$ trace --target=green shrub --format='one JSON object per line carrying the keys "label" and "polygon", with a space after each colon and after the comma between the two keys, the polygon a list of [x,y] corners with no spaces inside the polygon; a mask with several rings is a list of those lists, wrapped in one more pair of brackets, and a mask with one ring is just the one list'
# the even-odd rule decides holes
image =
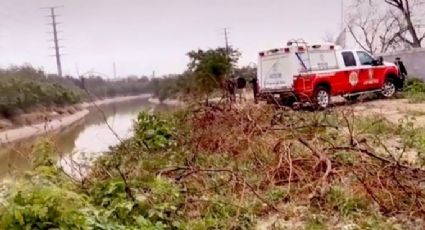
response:
{"label": "green shrub", "polygon": [[422,80],[414,78],[407,81],[406,80],[405,91],[405,95],[408,100],[409,98],[409,102],[416,103],[422,102],[425,101],[425,84]]}
{"label": "green shrub", "polygon": [[173,143],[172,139],[173,125],[167,120],[163,119],[156,115],[152,115],[146,112],[143,112],[138,115],[136,126],[135,124],[135,136],[136,140],[142,143],[150,150],[156,150],[165,148],[170,147]]}

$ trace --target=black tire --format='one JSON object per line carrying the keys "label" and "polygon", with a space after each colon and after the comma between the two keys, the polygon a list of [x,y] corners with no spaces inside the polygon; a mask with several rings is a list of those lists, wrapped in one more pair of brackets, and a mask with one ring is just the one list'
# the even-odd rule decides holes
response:
{"label": "black tire", "polygon": [[328,88],[321,86],[320,86],[316,88],[314,95],[314,103],[317,109],[325,109],[329,107],[331,103],[331,101],[330,92]]}
{"label": "black tire", "polygon": [[385,98],[390,98],[394,96],[397,90],[397,88],[394,80],[390,79],[387,79],[384,83],[382,87],[382,90],[381,95]]}

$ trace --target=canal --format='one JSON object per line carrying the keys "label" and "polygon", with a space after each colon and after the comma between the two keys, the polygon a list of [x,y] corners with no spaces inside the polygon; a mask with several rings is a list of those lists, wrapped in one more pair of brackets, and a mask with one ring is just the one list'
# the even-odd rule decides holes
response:
{"label": "canal", "polygon": [[[114,135],[118,135],[120,139],[126,139],[131,137],[134,122],[141,111],[156,110],[166,111],[171,108],[151,104],[145,99],[139,99],[131,101],[123,102],[101,106],[100,109],[94,107],[90,109],[89,115],[79,122],[58,132],[50,134],[46,137],[52,140],[56,147],[56,155],[54,156],[58,163],[63,166],[65,170],[72,171],[69,164],[70,160],[81,163],[85,161],[93,158],[109,150],[110,147],[119,144],[119,139]],[[0,151],[0,179],[17,172],[19,173],[31,168],[31,164],[33,156],[31,153],[31,148],[38,140],[28,140],[23,142],[3,147]]]}

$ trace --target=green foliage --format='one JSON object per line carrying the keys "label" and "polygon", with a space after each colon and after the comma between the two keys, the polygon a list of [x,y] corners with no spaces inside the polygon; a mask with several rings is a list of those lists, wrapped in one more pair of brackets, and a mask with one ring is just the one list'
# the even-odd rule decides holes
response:
{"label": "green foliage", "polygon": [[281,187],[275,187],[271,189],[266,193],[266,198],[271,201],[274,202],[279,202],[284,200],[287,199],[289,194],[288,193],[287,189],[285,189]]}
{"label": "green foliage", "polygon": [[328,229],[321,218],[319,216],[313,215],[307,220],[305,228],[307,230],[323,230]]}
{"label": "green foliage", "polygon": [[45,74],[41,71],[28,66],[24,66],[20,67],[12,67],[6,70],[0,70],[0,115],[6,117],[12,117],[21,111],[26,110],[38,105],[49,106],[60,106],[76,104],[81,101],[81,91],[70,81],[64,78],[52,77],[46,78]]}
{"label": "green foliage", "polygon": [[39,167],[46,166],[51,166],[55,165],[51,157],[55,152],[55,147],[53,143],[49,140],[45,139],[38,142],[37,142],[33,148],[33,152],[31,153],[32,159],[32,164],[35,169]]}
{"label": "green foliage", "polygon": [[225,75],[230,73],[232,69],[234,64],[236,64],[239,58],[240,54],[237,50],[231,49],[227,50],[224,48],[218,48],[216,49],[191,51],[188,54],[190,61],[188,65],[188,70],[194,74],[198,83],[198,87],[202,88],[202,92],[208,95],[221,86],[221,84],[225,78]]}
{"label": "green foliage", "polygon": [[397,132],[398,129],[399,128],[384,118],[382,117],[370,116],[365,118],[357,119],[355,121],[355,128],[356,126],[358,132],[361,133],[365,133],[369,134],[380,135],[391,134]]}
{"label": "green foliage", "polygon": [[355,165],[355,164],[358,160],[355,154],[350,152],[346,152],[342,151],[343,152],[337,152],[335,155],[335,157],[341,161],[343,163],[347,165]]}
{"label": "green foliage", "polygon": [[3,229],[51,229],[55,228],[66,229],[87,229],[89,225],[88,215],[84,211],[86,206],[83,198],[78,194],[53,186],[37,186],[27,185],[14,194],[7,209],[0,210],[1,216],[0,227]]}
{"label": "green foliage", "polygon": [[173,126],[170,121],[163,119],[156,115],[152,115],[146,112],[143,112],[138,115],[136,126],[135,124],[135,139],[140,142],[144,144],[149,150],[155,150],[167,148],[173,145],[172,136],[173,131]]}
{"label": "green foliage", "polygon": [[346,192],[341,187],[337,186],[332,186],[327,194],[326,198],[328,203],[333,206],[334,209],[338,210],[341,215],[344,216],[348,216],[365,209],[367,206],[365,201]]}
{"label": "green foliage", "polygon": [[406,81],[405,91],[405,95],[409,100],[409,102],[414,103],[419,103],[425,101],[425,84],[422,80],[413,78]]}
{"label": "green foliage", "polygon": [[[252,134],[249,125],[242,127],[238,115],[247,111],[230,111],[220,112],[208,109],[203,111],[184,111],[169,117],[140,113],[134,127],[135,136],[116,147],[97,161],[84,185],[70,183],[49,157],[56,151],[48,141],[37,144],[33,152],[37,157],[33,161],[36,169],[30,172],[8,193],[6,205],[0,209],[0,229],[21,229],[26,226],[30,229],[56,228],[61,229],[254,229],[258,220],[276,213],[273,206],[281,211],[282,218],[295,218],[290,220],[308,229],[325,229],[335,222],[353,222],[365,229],[374,229],[373,225],[386,227],[388,217],[372,218],[375,211],[368,204],[371,200],[349,172],[345,177],[332,178],[344,172],[349,165],[354,170],[363,168],[367,159],[361,155],[355,157],[349,152],[328,152],[334,172],[326,180],[326,187],[312,181],[317,178],[316,182],[322,182],[323,169],[314,162],[310,150],[294,141],[284,149],[292,138],[305,137],[312,134],[317,136],[308,140],[323,138],[332,140],[332,144],[348,144],[339,129],[332,133],[333,128],[324,128],[322,124],[337,125],[342,117],[330,115],[307,113],[298,114],[302,117],[297,124],[296,114],[292,112],[287,116],[275,117],[280,124],[295,123],[301,127],[310,126],[309,130],[298,130],[294,133],[273,131]],[[357,121],[354,131],[363,134],[387,132],[383,135],[400,135],[412,139],[411,145],[416,146],[418,141],[413,133],[417,131],[412,120],[406,119],[398,126],[392,127],[379,117]],[[256,121],[261,127],[274,116],[265,109],[258,112],[256,108],[249,111],[250,121]],[[286,157],[290,155],[294,169],[290,184],[285,182],[291,176]],[[309,204],[320,208],[321,214],[316,216],[309,213]],[[246,132],[256,140],[249,144],[241,137]],[[218,142],[220,148],[200,148],[202,144],[216,146]],[[202,133],[205,139],[194,139]],[[283,151],[288,151],[288,155],[278,155]],[[310,196],[313,188],[316,192],[314,197]],[[375,167],[380,168],[379,162]]]}
{"label": "green foliage", "polygon": [[125,78],[113,79],[108,79],[96,75],[92,75],[79,79],[73,79],[74,83],[78,86],[86,90],[95,97],[100,98],[114,97],[118,96],[133,95],[137,95],[151,92],[150,86],[150,82],[149,78],[144,76],[140,77],[134,76],[130,76]]}

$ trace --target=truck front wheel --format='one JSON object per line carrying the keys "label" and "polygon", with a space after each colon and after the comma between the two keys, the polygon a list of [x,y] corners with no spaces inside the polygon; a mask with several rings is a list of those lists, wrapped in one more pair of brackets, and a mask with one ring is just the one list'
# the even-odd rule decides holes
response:
{"label": "truck front wheel", "polygon": [[385,98],[389,98],[393,96],[396,92],[396,86],[393,80],[389,79],[387,79],[384,84],[382,88],[382,94]]}
{"label": "truck front wheel", "polygon": [[324,109],[330,106],[330,94],[328,89],[322,86],[319,86],[315,91],[314,98],[316,106],[320,109]]}

